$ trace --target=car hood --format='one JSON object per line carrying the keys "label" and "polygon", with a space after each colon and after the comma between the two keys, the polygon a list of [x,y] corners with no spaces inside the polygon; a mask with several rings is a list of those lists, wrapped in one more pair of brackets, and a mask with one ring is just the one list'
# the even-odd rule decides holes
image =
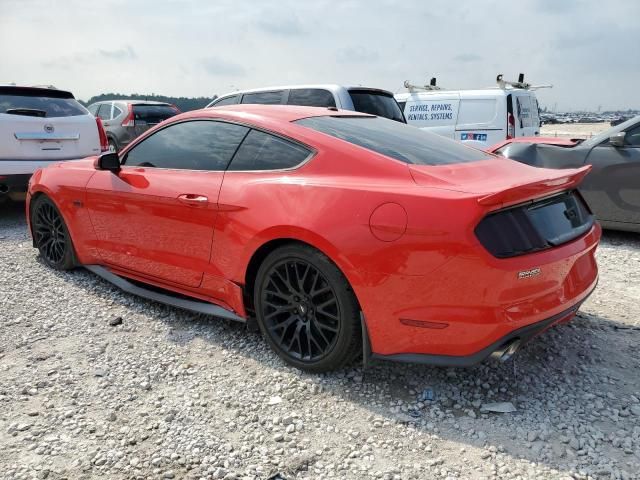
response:
{"label": "car hood", "polygon": [[504,205],[513,204],[548,195],[576,187],[591,169],[590,165],[574,169],[566,169],[560,170],[540,168],[535,168],[510,160],[497,157],[491,159],[477,162],[435,166],[417,165],[409,165],[409,169],[416,184],[423,186],[456,191],[477,195],[479,203],[483,205]]}

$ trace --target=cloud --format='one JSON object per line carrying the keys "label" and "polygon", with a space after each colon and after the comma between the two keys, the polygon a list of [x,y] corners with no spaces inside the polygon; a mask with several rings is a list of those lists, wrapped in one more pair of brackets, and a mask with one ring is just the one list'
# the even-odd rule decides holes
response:
{"label": "cloud", "polygon": [[463,63],[467,63],[476,62],[483,60],[484,59],[480,56],[476,54],[468,53],[462,53],[464,54],[459,54],[453,57],[453,60],[457,62]]}
{"label": "cloud", "polygon": [[291,15],[287,17],[278,17],[266,15],[257,21],[257,26],[263,31],[272,35],[283,36],[298,36],[302,35],[306,32],[297,16]]}
{"label": "cloud", "polygon": [[135,52],[132,47],[127,45],[126,47],[120,49],[112,50],[107,50],[99,49],[98,54],[104,58],[119,61],[134,60],[138,58],[137,54]]}
{"label": "cloud", "polygon": [[361,46],[352,46],[354,47],[349,47],[338,50],[336,58],[339,63],[348,64],[357,64],[374,62],[379,59],[379,53]]}
{"label": "cloud", "polygon": [[242,76],[246,75],[246,69],[240,64],[236,63],[216,57],[210,57],[203,59],[202,66],[208,74],[216,76]]}
{"label": "cloud", "polygon": [[92,51],[78,52],[71,55],[61,56],[41,63],[45,68],[64,69],[74,69],[75,67],[93,64],[107,60],[118,62],[137,60],[138,56],[131,46],[126,46],[122,48],[113,50],[96,49]]}

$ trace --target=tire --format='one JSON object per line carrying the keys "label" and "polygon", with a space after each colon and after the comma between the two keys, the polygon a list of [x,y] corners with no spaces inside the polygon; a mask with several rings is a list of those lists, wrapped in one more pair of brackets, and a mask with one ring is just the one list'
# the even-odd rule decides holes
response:
{"label": "tire", "polygon": [[118,147],[117,142],[113,139],[109,137],[108,140],[109,152],[112,153],[117,153],[118,151]]}
{"label": "tire", "polygon": [[347,280],[331,260],[314,248],[305,245],[291,244],[274,250],[263,261],[257,273],[254,289],[254,302],[258,324],[263,335],[272,349],[287,363],[302,370],[315,373],[325,372],[341,368],[354,360],[361,352],[360,308],[356,298]]}
{"label": "tire", "polygon": [[57,270],[69,270],[76,266],[74,249],[68,229],[60,212],[51,199],[44,195],[40,195],[34,201],[30,210],[30,219],[35,245],[38,249],[41,257],[47,265]]}

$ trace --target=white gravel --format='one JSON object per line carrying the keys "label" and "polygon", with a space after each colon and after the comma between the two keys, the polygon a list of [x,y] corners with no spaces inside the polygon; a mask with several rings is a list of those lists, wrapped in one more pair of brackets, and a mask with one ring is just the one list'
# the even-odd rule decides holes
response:
{"label": "white gravel", "polygon": [[[526,346],[516,357],[516,363],[487,363],[471,369],[442,369],[415,365],[377,364],[364,371],[359,367],[328,375],[307,375],[283,365],[256,333],[247,333],[241,325],[195,315],[127,295],[86,271],[58,273],[41,264],[27,234],[21,206],[0,206],[0,478],[167,478],[264,479],[279,473],[287,479],[566,478],[640,478],[640,235],[606,233],[599,255],[601,275],[598,289],[571,324],[555,328]],[[484,412],[482,405],[510,401],[518,410],[511,413]]]}

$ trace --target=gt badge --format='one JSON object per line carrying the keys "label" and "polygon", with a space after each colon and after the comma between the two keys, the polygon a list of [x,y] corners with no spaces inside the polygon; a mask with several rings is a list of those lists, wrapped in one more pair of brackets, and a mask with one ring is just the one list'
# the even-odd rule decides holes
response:
{"label": "gt badge", "polygon": [[541,268],[537,267],[532,269],[518,272],[518,279],[522,279],[529,278],[539,275],[541,272]]}

